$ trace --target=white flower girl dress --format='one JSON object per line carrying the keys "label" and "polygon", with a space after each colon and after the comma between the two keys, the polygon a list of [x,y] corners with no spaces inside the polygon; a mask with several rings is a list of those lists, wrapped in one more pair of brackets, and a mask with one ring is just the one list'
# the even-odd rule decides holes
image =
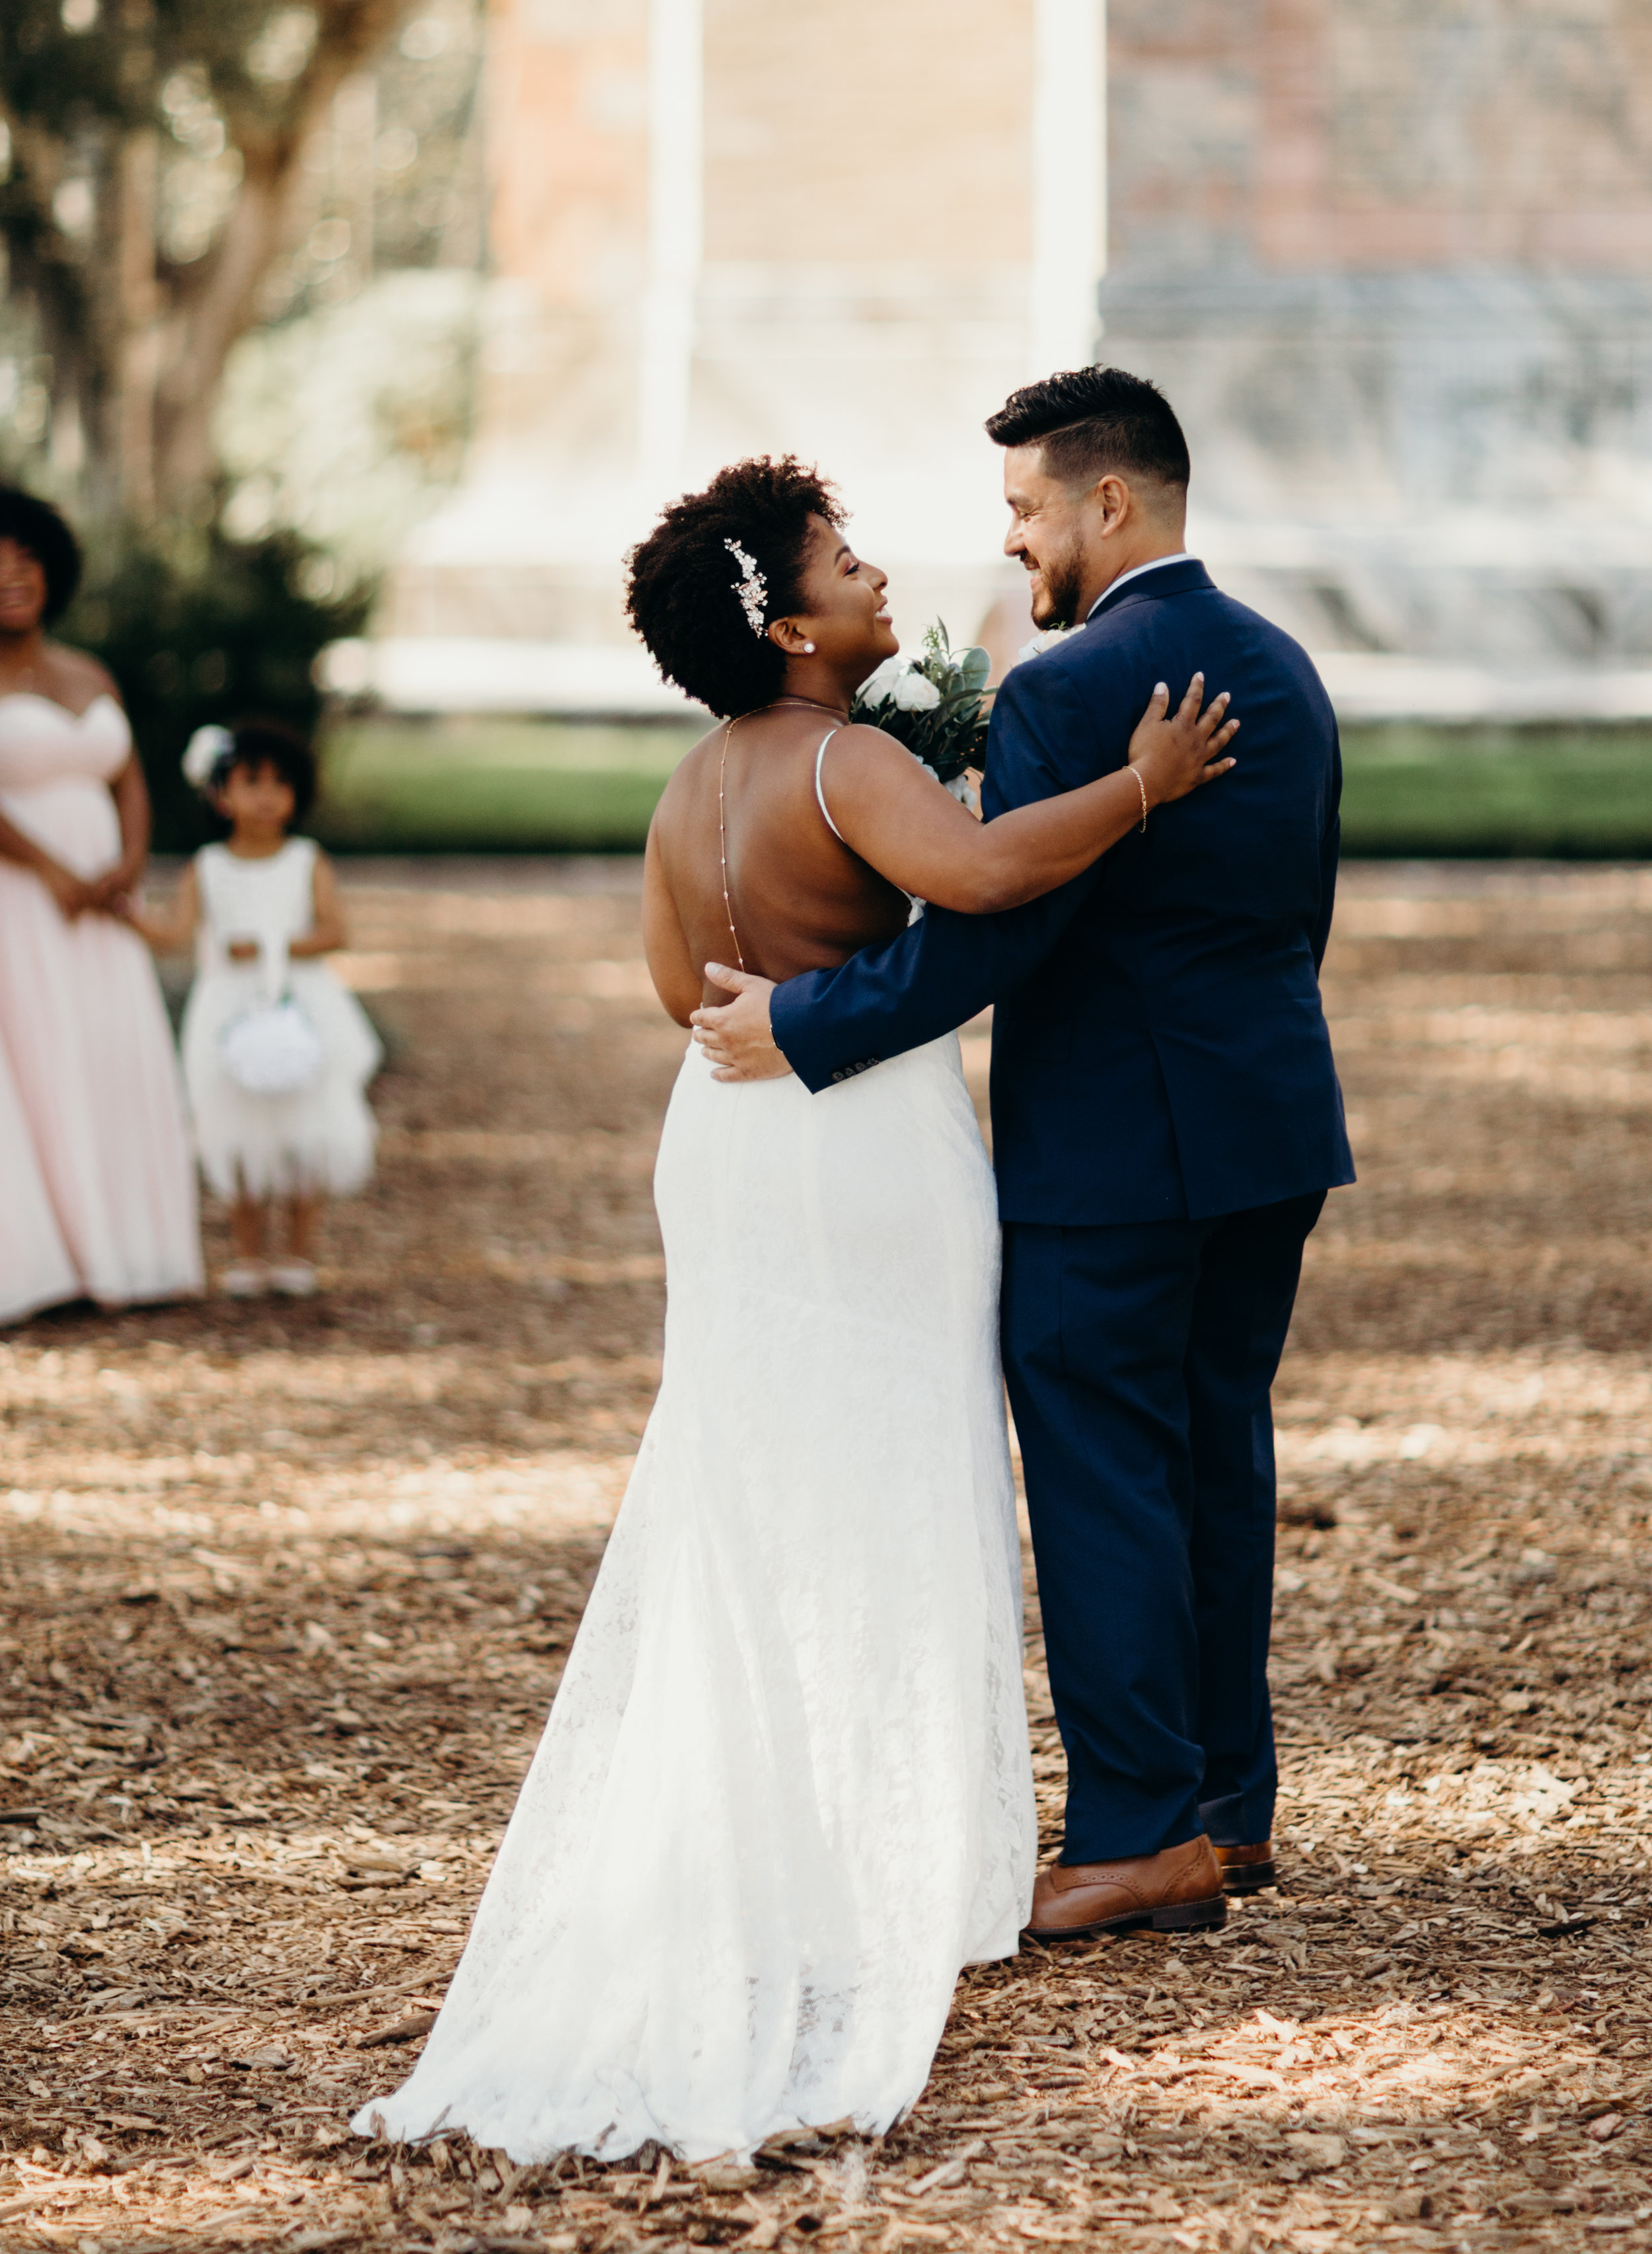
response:
{"label": "white flower girl dress", "polygon": [[[198,972],[181,1028],[184,1069],[201,1167],[212,1189],[223,1199],[301,1194],[347,1194],[362,1187],[372,1173],[376,1127],[364,1090],[383,1059],[381,1046],[361,1006],[323,960],[290,960],[289,944],[311,928],[316,846],[307,838],[292,837],[268,858],[239,858],[220,844],[206,847],[195,858],[200,904],[197,938]],[[223,1037],[235,1020],[273,1004],[289,994],[319,1035],[323,1062],[310,1084],[285,1095],[252,1094],[234,1079],[226,1062]],[[259,946],[256,960],[233,961],[229,946],[251,938]]]}

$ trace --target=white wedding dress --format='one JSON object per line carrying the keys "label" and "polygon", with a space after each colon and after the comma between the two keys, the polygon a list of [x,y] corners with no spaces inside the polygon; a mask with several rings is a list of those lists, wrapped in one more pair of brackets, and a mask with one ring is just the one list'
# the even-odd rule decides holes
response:
{"label": "white wedding dress", "polygon": [[359,2110],[356,2130],[408,2140],[458,2129],[526,2164],[569,2148],[611,2160],[655,2138],[690,2160],[750,2150],[775,2133],[847,2118],[882,2132],[920,2096],[963,1964],[1013,1953],[1030,1902],[1036,1839],[1021,1676],[1020,1564],[997,1345],[999,1235],[993,1178],[951,1035],[812,1097],[796,1078],[726,1085],[691,1044],[667,1113],[654,1181],[669,1273],[663,1384],[560,1691],[439,2018],[408,2082]]}

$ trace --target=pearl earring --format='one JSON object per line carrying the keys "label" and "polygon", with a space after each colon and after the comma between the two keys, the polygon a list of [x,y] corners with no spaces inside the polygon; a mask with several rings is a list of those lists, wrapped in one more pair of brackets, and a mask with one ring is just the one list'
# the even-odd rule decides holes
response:
{"label": "pearl earring", "polygon": [[805,654],[815,654],[816,645],[812,641],[806,641],[804,646]]}

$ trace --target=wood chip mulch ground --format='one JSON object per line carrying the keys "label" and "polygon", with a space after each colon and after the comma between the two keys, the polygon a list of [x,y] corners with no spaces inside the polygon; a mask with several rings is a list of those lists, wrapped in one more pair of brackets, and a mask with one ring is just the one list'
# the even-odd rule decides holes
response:
{"label": "wood chip mulch ground", "polygon": [[[1023,1954],[965,1977],[930,2088],[910,2121],[875,2144],[836,2131],[694,2172],[659,2154],[521,2172],[459,2139],[394,2151],[348,2134],[352,2107],[401,2076],[439,2000],[574,1632],[655,1382],[663,1288],[647,1177],[680,1040],[652,1008],[639,959],[633,864],[356,866],[349,971],[391,1039],[380,1181],[330,1224],[326,1292],[312,1305],[56,1313],[0,1340],[0,2246],[144,2249],[794,2247],[1510,2248],[1652,2244],[1648,1536],[1652,1534],[1652,876],[1633,871],[1367,867],[1349,872],[1327,982],[1363,1184],[1336,1197],[1314,1242],[1278,1401],[1284,1496],[1274,1677],[1285,1764],[1280,1889],[1238,1905],[1222,1935]],[[1033,1608],[1028,1676],[1047,1815],[1061,1782]]]}

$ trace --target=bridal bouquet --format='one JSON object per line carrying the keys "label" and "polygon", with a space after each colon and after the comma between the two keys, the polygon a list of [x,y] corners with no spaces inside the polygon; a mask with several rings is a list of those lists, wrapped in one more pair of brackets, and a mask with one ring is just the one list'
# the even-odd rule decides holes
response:
{"label": "bridal bouquet", "polygon": [[983,706],[991,660],[979,646],[952,651],[944,623],[938,621],[927,629],[920,657],[888,659],[861,685],[850,710],[850,722],[876,726],[902,743],[958,796],[967,788],[960,780],[965,768],[983,766],[988,724]]}

